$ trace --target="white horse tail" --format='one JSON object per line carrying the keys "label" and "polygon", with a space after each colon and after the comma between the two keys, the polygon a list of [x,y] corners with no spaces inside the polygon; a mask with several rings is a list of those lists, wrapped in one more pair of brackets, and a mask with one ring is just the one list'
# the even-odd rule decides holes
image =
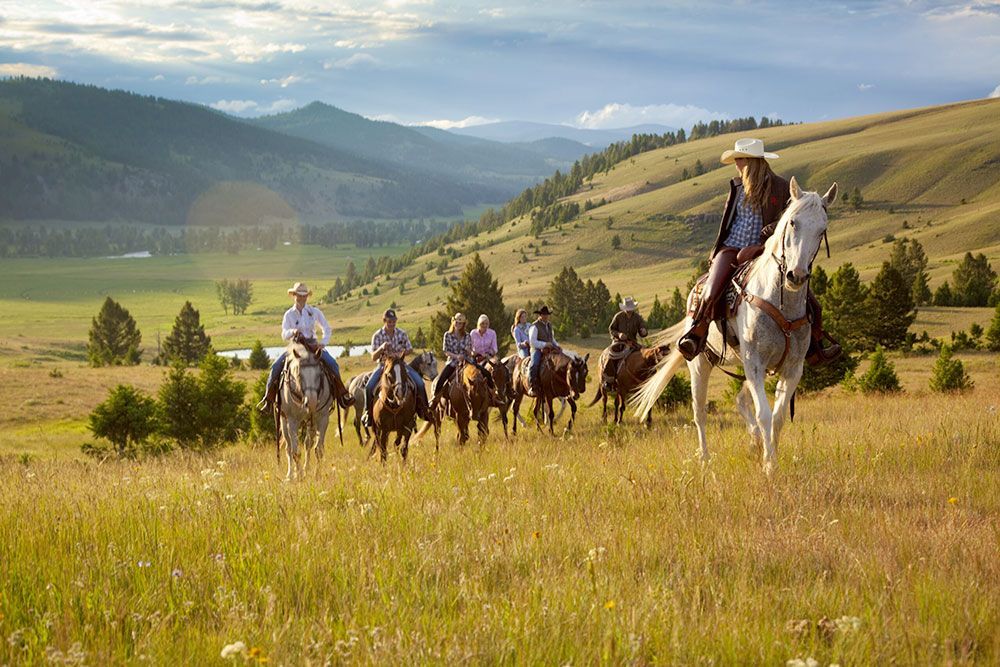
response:
{"label": "white horse tail", "polygon": [[656,373],[641,384],[629,400],[630,404],[636,407],[635,414],[641,422],[645,421],[653,407],[671,379],[684,363],[684,359],[675,346],[668,355],[658,363]]}

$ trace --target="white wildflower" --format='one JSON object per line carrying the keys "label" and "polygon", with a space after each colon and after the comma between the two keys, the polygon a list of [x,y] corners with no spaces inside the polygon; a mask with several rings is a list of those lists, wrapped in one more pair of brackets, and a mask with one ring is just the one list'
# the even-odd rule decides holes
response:
{"label": "white wildflower", "polygon": [[247,648],[244,642],[238,640],[237,642],[224,646],[220,654],[222,659],[234,659],[239,656],[243,656],[247,654]]}
{"label": "white wildflower", "polygon": [[860,618],[851,616],[847,616],[845,615],[835,620],[836,626],[839,631],[845,633],[857,631],[861,626],[862,622]]}

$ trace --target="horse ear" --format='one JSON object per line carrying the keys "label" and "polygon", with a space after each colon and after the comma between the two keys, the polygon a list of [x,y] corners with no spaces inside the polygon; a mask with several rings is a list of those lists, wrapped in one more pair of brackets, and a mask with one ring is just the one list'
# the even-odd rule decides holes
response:
{"label": "horse ear", "polygon": [[590,353],[589,352],[585,354],[584,361],[585,365],[588,361],[589,362]]}
{"label": "horse ear", "polygon": [[802,191],[795,177],[793,175],[789,182],[789,188],[791,197],[793,200],[797,200],[801,197]]}
{"label": "horse ear", "polygon": [[838,191],[838,185],[835,181],[831,186],[827,192],[823,197],[825,204],[828,206],[832,205],[836,200],[836,198]]}

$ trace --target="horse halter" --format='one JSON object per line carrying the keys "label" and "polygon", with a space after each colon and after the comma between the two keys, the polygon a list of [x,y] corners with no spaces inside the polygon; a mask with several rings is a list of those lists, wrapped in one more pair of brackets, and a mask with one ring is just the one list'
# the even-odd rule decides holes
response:
{"label": "horse halter", "polygon": [[[788,227],[793,226],[794,219],[789,219],[788,222],[781,227],[781,235],[779,240],[779,244],[781,248],[781,253],[780,257],[776,256],[772,250],[771,254],[772,258],[777,262],[779,270],[779,308],[783,309],[784,305],[784,288],[787,271],[786,246],[785,240]],[[809,280],[811,279],[812,267],[819,252],[820,248],[818,244],[809,262],[809,273],[806,278],[805,284],[807,289]],[[826,229],[823,230],[823,238],[826,248],[827,257],[830,258],[830,252]],[[827,215],[827,207],[825,203],[822,206],[825,215]]]}

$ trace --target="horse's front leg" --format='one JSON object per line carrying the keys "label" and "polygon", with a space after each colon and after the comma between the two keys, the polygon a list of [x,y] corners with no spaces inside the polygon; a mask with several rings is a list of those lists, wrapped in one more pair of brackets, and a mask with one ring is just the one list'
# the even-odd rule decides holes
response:
{"label": "horse's front leg", "polygon": [[315,457],[316,459],[315,466],[318,471],[325,454],[325,437],[329,424],[329,412],[323,411],[316,417],[316,430],[314,435],[315,439]]}
{"label": "horse's front leg", "polygon": [[779,437],[786,418],[789,414],[789,406],[804,369],[800,366],[790,373],[781,377],[776,388],[774,408],[772,414],[772,443],[774,451],[777,452]]}
{"label": "horse's front leg", "polygon": [[703,354],[687,363],[691,380],[692,405],[693,415],[698,435],[700,459],[706,463],[711,459],[707,445],[706,428],[706,415],[708,384],[712,366]]}
{"label": "horse's front leg", "polygon": [[523,422],[519,413],[520,406],[524,395],[519,392],[516,392],[511,406],[513,415],[512,432],[514,436],[516,436],[519,422]]}
{"label": "horse's front leg", "polygon": [[477,422],[478,440],[480,445],[484,444],[489,433],[489,409],[487,408],[480,413],[477,417]]}
{"label": "horse's front leg", "polygon": [[574,424],[577,411],[577,406],[575,400],[571,398],[568,398],[567,401],[570,407],[571,413],[570,418],[564,431],[564,435],[571,433]]}
{"label": "horse's front leg", "polygon": [[554,436],[554,426],[555,416],[554,403],[553,399],[549,398],[545,398],[545,405],[544,407],[547,411],[548,419],[549,423],[548,424],[551,436]]}
{"label": "horse's front leg", "polygon": [[765,384],[766,371],[763,363],[758,360],[745,360],[744,369],[750,393],[753,399],[758,426],[760,430],[763,447],[763,461],[764,469],[767,474],[772,473],[776,465],[775,449],[772,434],[772,412],[766,391]]}
{"label": "horse's front leg", "polygon": [[292,481],[295,477],[295,472],[299,462],[298,440],[297,427],[293,428],[288,419],[283,418],[281,422],[282,435],[286,446],[287,469],[286,476],[286,481]]}

